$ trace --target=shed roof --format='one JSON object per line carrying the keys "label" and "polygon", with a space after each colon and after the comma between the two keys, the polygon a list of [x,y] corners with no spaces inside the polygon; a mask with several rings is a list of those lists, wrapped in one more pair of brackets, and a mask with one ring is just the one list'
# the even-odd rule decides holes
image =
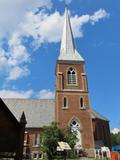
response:
{"label": "shed roof", "polygon": [[93,109],[92,108],[91,113],[92,119],[99,119],[107,121],[110,121],[108,119]]}

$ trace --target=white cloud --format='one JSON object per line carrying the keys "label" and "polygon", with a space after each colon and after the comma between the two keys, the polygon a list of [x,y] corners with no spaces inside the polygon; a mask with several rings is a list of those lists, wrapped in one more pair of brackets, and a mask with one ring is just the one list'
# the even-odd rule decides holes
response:
{"label": "white cloud", "polygon": [[23,21],[24,17],[26,13],[27,12],[31,10],[36,10],[37,7],[41,7],[46,6],[47,8],[51,8],[52,5],[51,0],[0,0],[0,38],[2,38],[6,36],[8,36],[8,34],[12,34],[14,31],[15,29],[16,31],[16,26],[18,26],[19,22]]}
{"label": "white cloud", "polygon": [[96,24],[94,23],[97,22],[101,19],[108,17],[109,17],[109,15],[104,9],[100,9],[93,14],[95,15],[90,16],[90,21],[91,19],[92,24]]}
{"label": "white cloud", "polygon": [[0,90],[0,97],[3,98],[31,98],[33,94],[33,91],[32,90],[24,91],[18,91],[12,90],[8,90],[2,89],[4,90]]}
{"label": "white cloud", "polygon": [[8,51],[5,51],[5,50],[1,48],[0,51],[0,64],[1,72],[3,69],[6,73],[7,77],[7,81],[10,80],[17,80],[19,78],[29,75],[30,71],[28,69],[25,64],[28,64],[26,63],[30,62],[30,55],[27,51],[27,49],[22,43],[22,39],[21,41],[22,36],[20,36],[19,32],[15,32],[9,40],[8,43]]}
{"label": "white cloud", "polygon": [[38,92],[40,93],[37,94],[37,98],[42,99],[53,99],[55,95],[53,94],[55,93],[49,90],[44,89]]}
{"label": "white cloud", "polygon": [[[30,62],[30,55],[27,51],[27,48],[23,45],[22,40],[23,33],[22,33],[20,28],[19,27],[21,22],[23,22],[27,13],[31,11],[33,12],[37,11],[37,9],[41,7],[45,7],[49,9],[52,7],[52,3],[51,0],[25,0],[27,1],[21,0],[16,0],[18,1],[10,0],[1,0],[0,3],[0,71],[4,71],[6,76],[6,79],[9,80],[15,80],[24,76],[28,75],[29,71],[25,64],[26,63]],[[8,49],[7,51],[2,48],[2,41],[5,37],[8,42]],[[19,71],[15,77],[15,74],[16,70]]]}
{"label": "white cloud", "polygon": [[30,73],[30,71],[25,67],[21,68],[17,66],[16,66],[12,68],[9,73],[7,80],[15,80],[24,76],[28,76]]}
{"label": "white cloud", "polygon": [[6,68],[6,66],[7,60],[5,51],[2,49],[0,49],[0,70],[2,70]]}
{"label": "white cloud", "polygon": [[67,5],[71,3],[73,1],[71,0],[58,0],[61,2],[65,1],[63,2],[67,4]]}
{"label": "white cloud", "polygon": [[26,18],[24,22],[24,23],[21,24],[21,31],[24,35],[28,36],[32,36],[37,42],[40,46],[41,43],[48,42],[58,42],[60,40],[61,30],[62,32],[63,20],[63,15],[61,16],[59,12],[56,12],[50,15],[43,11],[42,10],[39,14],[35,14],[32,12],[28,12],[30,13],[26,14]]}
{"label": "white cloud", "polygon": [[[33,47],[39,46],[40,48],[41,43],[46,43],[44,42],[52,43],[56,43],[60,41],[62,33],[63,21],[64,16],[62,15],[58,12],[57,11],[51,14],[46,13],[45,9],[40,11],[36,14],[34,10],[26,12],[25,11],[24,13],[24,17],[16,27],[16,31],[15,31],[9,36],[8,43],[8,49],[7,51],[1,47],[0,50],[0,71],[5,71],[7,81],[8,80],[16,80],[19,78],[29,75],[30,71],[29,70],[26,66],[31,60],[31,56],[29,52],[28,54],[27,48],[23,43],[23,41],[24,37],[29,38],[27,37],[32,37],[33,38],[33,42],[36,46]],[[87,14],[82,16],[80,16],[76,15],[71,17],[71,21],[74,34],[75,39],[76,38],[84,36],[83,35],[83,25],[89,23],[94,24],[100,20],[109,16],[109,15],[104,9],[100,9],[97,11],[92,15]],[[42,0],[37,0],[40,2],[34,5],[33,0],[30,0],[30,4],[28,8],[29,10],[41,4],[39,3],[49,6],[50,4],[50,0],[47,0],[46,3]],[[22,1],[18,0],[18,2],[16,2],[19,7],[20,3],[22,7],[23,3],[23,0]],[[24,7],[24,11],[27,9],[25,8]],[[24,4],[25,5],[28,1]],[[6,5],[8,5],[7,2]],[[18,4],[19,1],[19,6]]]}
{"label": "white cloud", "polygon": [[71,22],[74,34],[74,35],[76,38],[81,37],[83,37],[83,28],[84,24],[91,23],[92,25],[96,23],[97,22],[98,22],[102,19],[108,18],[109,17],[109,13],[107,13],[104,9],[100,9],[97,11],[92,15],[87,14],[85,15],[80,16],[76,15],[75,16],[71,18]]}
{"label": "white cloud", "polygon": [[116,134],[118,134],[120,131],[120,129],[116,128],[115,127],[112,131],[111,129],[111,133]]}
{"label": "white cloud", "polygon": [[32,98],[47,99],[54,99],[54,92],[53,92],[48,89],[49,90],[45,89],[41,90],[37,92],[34,91],[30,89],[30,90],[25,91],[21,90],[23,91],[15,90],[11,90],[4,89],[0,90],[0,97],[3,98],[27,98],[25,99]]}
{"label": "white cloud", "polygon": [[[52,42],[58,42],[60,41],[63,24],[63,18],[65,17],[58,12],[57,11],[50,15],[43,11],[42,10],[39,14],[35,14],[32,12],[27,13],[26,18],[23,24],[21,24],[21,29],[24,35],[31,36],[36,40],[39,45],[42,43],[47,42],[51,43]],[[88,14],[81,16],[76,15],[72,17],[71,16],[71,21],[73,30],[75,37],[79,37],[83,36],[83,32],[82,28],[84,24],[89,23],[95,24],[97,22],[101,19],[108,17],[109,14],[103,9],[100,9],[97,11],[92,15],[88,15]]]}

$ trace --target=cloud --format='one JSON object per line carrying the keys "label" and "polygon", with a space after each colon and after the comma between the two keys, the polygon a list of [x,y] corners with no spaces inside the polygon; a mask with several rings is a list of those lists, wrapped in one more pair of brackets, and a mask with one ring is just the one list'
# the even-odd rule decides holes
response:
{"label": "cloud", "polygon": [[39,94],[38,92],[37,98],[42,99],[54,99],[55,95],[53,94],[55,93],[49,90],[44,89],[40,91],[39,90]]}
{"label": "cloud", "polygon": [[45,89],[41,90],[37,92],[36,92],[31,89],[30,89],[26,91],[12,90],[3,89],[1,90],[0,91],[0,97],[3,98],[25,98],[27,99],[31,98],[46,99],[54,99],[54,92],[53,92],[48,89],[49,90]]}
{"label": "cloud", "polygon": [[[7,80],[16,80],[24,76],[27,76],[30,72],[26,66],[25,64],[30,62],[30,53],[27,52],[27,48],[24,46],[22,42],[23,38],[23,34],[21,31],[20,27],[19,27],[21,22],[23,22],[27,13],[31,11],[35,13],[38,9],[38,8],[45,7],[49,10],[52,6],[52,4],[51,0],[25,0],[27,1],[21,0],[14,1],[12,0],[1,0],[0,3],[0,72],[4,72],[5,75]],[[6,45],[7,43],[7,49],[6,49],[2,46]],[[3,39],[6,39],[5,44],[4,43]],[[15,77],[15,73],[17,73],[16,75]]]}
{"label": "cloud", "polygon": [[96,23],[94,22],[97,22],[101,19],[108,17],[109,17],[109,13],[107,13],[104,9],[100,9],[93,14],[95,15],[90,16],[91,23],[94,24]]}
{"label": "cloud", "polygon": [[79,38],[84,36],[83,31],[83,27],[84,25],[89,23],[93,25],[101,20],[109,17],[109,13],[107,13],[104,9],[100,9],[97,11],[92,15],[87,14],[85,15],[80,16],[76,15],[73,17],[71,19],[72,28],[73,28],[74,37]]}
{"label": "cloud", "polygon": [[71,0],[58,0],[61,2],[65,1],[63,2],[67,4],[67,5],[71,3],[73,1]]}
{"label": "cloud", "polygon": [[9,35],[9,34],[11,35],[19,24],[19,22],[23,21],[24,17],[26,13],[27,12],[32,10],[36,10],[36,8],[41,7],[46,7],[50,9],[52,6],[51,0],[15,0],[17,1],[13,0],[0,0],[0,38],[2,38]]}
{"label": "cloud", "polygon": [[[4,48],[3,45],[0,47],[0,72],[4,71],[5,72],[6,80],[16,80],[25,76],[28,76],[30,73],[28,66],[27,68],[28,65],[31,61],[31,53],[29,53],[27,48],[24,43],[24,39],[29,39],[30,36],[34,40],[32,40],[31,44],[35,46],[32,47],[36,48],[40,47],[42,43],[55,43],[60,42],[61,37],[62,33],[63,23],[64,16],[62,15],[57,11],[51,14],[49,14],[43,9],[39,11],[38,9],[30,11],[32,10],[29,9],[33,9],[39,5],[37,4],[45,5],[48,7],[51,5],[50,0],[47,0],[46,3],[42,0],[37,0],[40,2],[34,5],[33,0],[30,0],[30,4],[28,6],[29,11],[25,12],[24,13],[24,17],[16,27],[16,30],[12,33],[11,31],[11,33],[8,40],[7,41],[7,49]],[[102,19],[109,17],[109,15],[104,9],[100,9],[97,11],[92,15],[87,14],[81,16],[75,15],[71,17],[71,21],[74,34],[74,38],[83,37],[83,28],[84,24],[88,24],[89,23],[93,25],[94,24]],[[16,2],[19,7],[20,4],[23,5],[23,0],[21,1],[18,0],[19,4]],[[25,8],[24,8],[24,12],[27,9]]]}
{"label": "cloud", "polygon": [[49,42],[49,43],[53,42],[57,42],[60,41],[60,37],[62,29],[63,23],[63,15],[60,15],[59,11],[58,13],[57,11],[51,14],[50,15],[43,11],[39,12],[41,13],[35,14],[32,12],[30,12],[27,14],[26,15],[24,23],[21,24],[21,30],[22,34],[28,36],[32,36],[34,39],[40,45],[42,43]]}
{"label": "cloud", "polygon": [[12,68],[9,73],[7,80],[15,80],[21,77],[28,76],[30,73],[31,72],[27,69],[29,68],[23,67],[21,67],[21,68],[17,66],[16,66]]}
{"label": "cloud", "polygon": [[[35,39],[40,46],[41,43],[50,42],[48,43],[55,42],[59,42],[61,38],[62,30],[63,26],[63,22],[64,16],[62,15],[57,11],[51,14],[50,15],[43,11],[39,12],[41,13],[35,14],[33,12],[29,12],[26,16],[25,20],[23,24],[21,24],[22,31],[24,35],[29,36],[31,36]],[[100,9],[97,11],[92,15],[88,15],[88,14],[80,16],[76,15],[71,17],[71,21],[74,34],[75,38],[82,37],[83,35],[83,28],[82,30],[83,25],[89,23],[94,24],[100,20],[108,17],[109,15],[104,9]]]}
{"label": "cloud", "polygon": [[32,90],[24,91],[18,91],[12,90],[8,90],[2,89],[4,90],[0,90],[0,97],[3,98],[31,98],[33,94],[33,91]]}
{"label": "cloud", "polygon": [[120,131],[120,129],[116,128],[115,128],[111,130],[111,133],[114,134],[118,134]]}
{"label": "cloud", "polygon": [[30,55],[27,51],[27,49],[22,43],[22,36],[18,33],[20,32],[15,32],[9,40],[8,43],[8,51],[4,50],[6,49],[1,48],[0,51],[0,65],[1,71],[4,70],[6,74],[7,77],[6,78],[7,82],[9,80],[17,80],[19,78],[26,76],[30,74],[30,72],[27,67],[26,64],[30,62]]}

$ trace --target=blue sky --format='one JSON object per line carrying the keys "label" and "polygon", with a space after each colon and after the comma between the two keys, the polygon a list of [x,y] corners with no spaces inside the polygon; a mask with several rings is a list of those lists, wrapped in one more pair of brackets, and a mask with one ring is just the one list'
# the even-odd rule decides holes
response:
{"label": "blue sky", "polygon": [[[1,0],[0,3],[0,85],[0,97],[19,98],[54,98],[55,72],[56,61],[60,50],[60,42],[62,31],[64,9],[65,5],[63,0],[16,0]],[[120,70],[120,34],[119,30],[120,26],[120,1],[106,0],[66,0],[70,16],[75,39],[76,47],[79,52],[84,58],[86,62],[86,70],[88,79],[91,107],[96,109],[99,112],[106,116],[110,121],[111,128],[117,127],[120,128],[120,100]]]}

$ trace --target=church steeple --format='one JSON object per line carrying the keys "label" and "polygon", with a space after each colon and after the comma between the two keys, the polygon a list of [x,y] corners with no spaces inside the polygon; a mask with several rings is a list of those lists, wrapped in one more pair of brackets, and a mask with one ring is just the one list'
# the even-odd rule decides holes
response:
{"label": "church steeple", "polygon": [[84,60],[77,51],[76,52],[75,45],[73,35],[73,34],[72,30],[69,16],[67,8],[65,10],[64,17],[64,21],[63,32],[61,41],[61,45],[60,54],[58,58],[58,60],[62,60],[75,61],[84,61]]}

